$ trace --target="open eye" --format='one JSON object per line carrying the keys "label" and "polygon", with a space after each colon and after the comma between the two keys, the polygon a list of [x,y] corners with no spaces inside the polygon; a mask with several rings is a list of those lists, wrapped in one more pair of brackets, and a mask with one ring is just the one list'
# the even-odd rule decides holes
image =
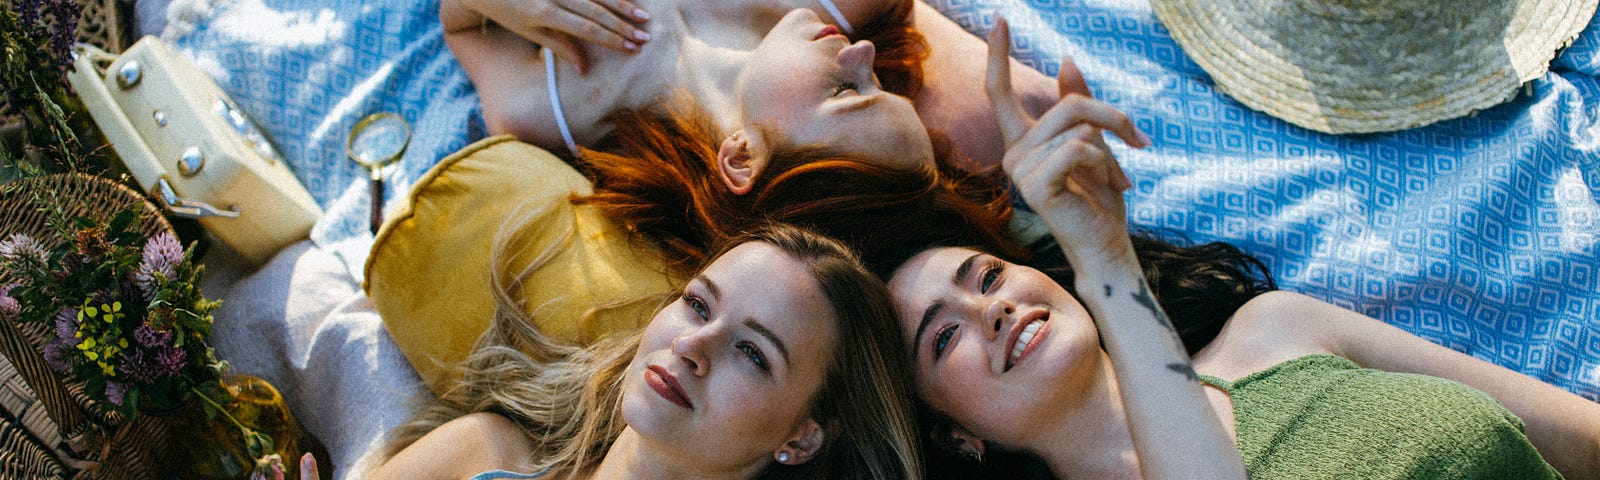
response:
{"label": "open eye", "polygon": [[843,82],[835,87],[833,92],[833,96],[837,96],[848,91],[854,91],[858,90],[858,84],[854,82]]}
{"label": "open eye", "polygon": [[936,332],[933,339],[933,354],[935,359],[940,358],[951,340],[959,325],[957,324],[950,324]]}
{"label": "open eye", "polygon": [[705,302],[700,298],[696,296],[688,294],[683,295],[684,303],[691,308],[702,320],[709,320],[709,309]]}
{"label": "open eye", "polygon": [[988,293],[998,281],[1004,269],[1004,265],[996,260],[988,263],[983,270],[980,282],[980,293]]}
{"label": "open eye", "polygon": [[770,366],[764,354],[754,345],[747,342],[741,342],[735,346],[742,352],[759,368],[764,371],[770,371]]}

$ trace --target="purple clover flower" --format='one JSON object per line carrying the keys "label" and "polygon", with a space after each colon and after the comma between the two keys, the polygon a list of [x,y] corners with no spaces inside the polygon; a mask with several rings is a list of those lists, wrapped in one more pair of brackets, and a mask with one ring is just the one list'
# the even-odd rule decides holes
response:
{"label": "purple clover flower", "polygon": [[175,376],[181,371],[185,364],[187,359],[187,354],[183,349],[172,346],[167,346],[166,348],[158,351],[156,359],[157,364],[163,376]]}
{"label": "purple clover flower", "polygon": [[112,403],[118,406],[122,406],[125,395],[128,389],[127,385],[117,382],[108,381],[106,384],[106,395],[108,400]]}
{"label": "purple clover flower", "polygon": [[172,333],[153,329],[147,324],[141,324],[134,330],[134,336],[140,346],[153,349],[165,345],[170,345],[172,337]]}
{"label": "purple clover flower", "polygon": [[12,283],[0,287],[0,313],[9,318],[14,318],[20,315],[20,303],[14,298],[9,295],[10,291],[21,284]]}
{"label": "purple clover flower", "polygon": [[140,267],[134,275],[134,280],[144,294],[146,301],[152,300],[159,288],[158,282],[172,279],[175,275],[176,266],[182,261],[183,249],[176,239],[172,234],[164,232],[148,240],[144,247]]}
{"label": "purple clover flower", "polygon": [[66,307],[59,311],[54,319],[55,331],[58,338],[58,342],[63,344],[67,347],[75,347],[81,341],[76,336],[78,329],[78,325],[77,318],[79,313],[77,309],[70,307]]}
{"label": "purple clover flower", "polygon": [[44,265],[47,253],[42,245],[28,235],[17,233],[9,236],[4,240],[0,240],[0,257],[7,261],[17,263],[26,268],[39,268]]}
{"label": "purple clover flower", "polygon": [[55,372],[61,374],[67,374],[71,369],[71,363],[69,358],[67,358],[67,352],[74,347],[65,345],[59,342],[53,342],[45,345],[43,349],[43,355],[47,365]]}

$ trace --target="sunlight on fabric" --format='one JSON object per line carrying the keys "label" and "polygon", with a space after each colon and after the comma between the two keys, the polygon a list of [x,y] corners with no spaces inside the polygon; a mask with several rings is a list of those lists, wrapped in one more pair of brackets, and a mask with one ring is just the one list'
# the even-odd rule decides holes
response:
{"label": "sunlight on fabric", "polygon": [[[355,110],[369,107],[368,103],[380,85],[385,84],[390,78],[396,65],[392,61],[383,63],[380,67],[365,79],[353,87],[349,93],[337,104],[331,108],[325,118],[310,134],[310,138],[322,138],[329,133],[329,129],[339,125],[348,125],[352,119],[358,118],[365,113]],[[340,139],[347,132],[336,132]]]}
{"label": "sunlight on fabric", "polygon": [[244,0],[222,8],[235,9],[235,14],[218,17],[213,29],[218,32],[223,32],[239,40],[270,47],[291,48],[342,42],[349,27],[348,23],[338,20],[333,10],[325,8],[314,11],[277,11],[268,7],[259,0]]}
{"label": "sunlight on fabric", "polygon": [[1559,213],[1561,230],[1560,243],[1562,251],[1580,253],[1594,249],[1600,237],[1600,202],[1597,202],[1596,195],[1587,185],[1579,168],[1573,166],[1561,174],[1554,192],[1556,204],[1562,208]]}

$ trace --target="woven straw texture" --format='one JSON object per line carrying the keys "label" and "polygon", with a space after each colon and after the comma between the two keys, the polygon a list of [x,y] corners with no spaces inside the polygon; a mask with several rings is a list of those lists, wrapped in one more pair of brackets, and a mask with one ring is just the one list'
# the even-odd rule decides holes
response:
{"label": "woven straw texture", "polygon": [[1218,88],[1246,105],[1305,128],[1330,133],[1361,133],[1408,129],[1470,114],[1513,98],[1523,83],[1544,75],[1557,50],[1570,44],[1595,12],[1597,0],[1151,0],[1155,13],[1186,53],[1212,76]]}
{"label": "woven straw texture", "polygon": [[[170,438],[165,419],[144,415],[131,424],[119,414],[99,414],[79,384],[63,381],[45,367],[39,352],[52,332],[43,325],[25,324],[12,331],[9,325],[0,325],[0,341],[32,351],[17,363],[0,356],[0,479],[54,478],[103,479],[159,478],[158,467],[172,464]],[[0,239],[17,233],[26,234],[51,248],[63,241],[49,226],[51,208],[59,208],[69,216],[83,216],[106,221],[110,215],[128,206],[141,205],[140,230],[146,237],[172,230],[170,225],[155,206],[143,200],[142,195],[114,181],[83,174],[64,174],[20,180],[0,187],[0,230]],[[64,463],[49,448],[63,443],[56,421],[66,417],[69,424],[86,417],[102,437],[90,441],[89,457],[100,462],[97,467],[77,471]],[[42,388],[35,392],[29,383]]]}

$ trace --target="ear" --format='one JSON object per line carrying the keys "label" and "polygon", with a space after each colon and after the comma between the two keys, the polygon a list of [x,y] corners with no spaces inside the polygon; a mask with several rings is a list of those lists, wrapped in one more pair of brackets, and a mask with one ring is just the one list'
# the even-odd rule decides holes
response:
{"label": "ear", "polygon": [[787,465],[800,465],[812,459],[822,448],[826,441],[826,435],[822,428],[815,420],[807,418],[786,443],[773,453],[775,459],[780,463]]}
{"label": "ear", "polygon": [[732,193],[739,195],[747,194],[753,189],[753,185],[763,172],[768,162],[762,138],[756,133],[749,133],[745,130],[739,130],[723,140],[719,147],[717,155],[717,167],[719,176]]}
{"label": "ear", "polygon": [[948,438],[940,439],[947,447],[956,452],[969,457],[980,458],[984,455],[986,448],[985,442],[969,431],[959,426],[951,427]]}

